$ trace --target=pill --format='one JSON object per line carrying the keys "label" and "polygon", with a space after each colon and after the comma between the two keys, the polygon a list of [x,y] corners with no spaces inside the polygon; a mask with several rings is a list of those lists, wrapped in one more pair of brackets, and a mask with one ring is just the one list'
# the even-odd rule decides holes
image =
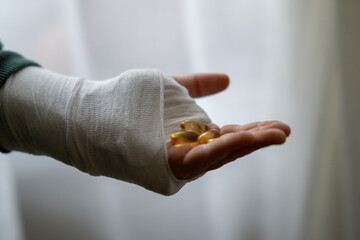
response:
{"label": "pill", "polygon": [[215,129],[211,129],[201,134],[198,138],[198,142],[201,144],[205,144],[215,139],[216,138],[220,137],[220,132],[217,130]]}
{"label": "pill", "polygon": [[208,125],[200,122],[191,120],[186,120],[188,121],[182,121],[180,125],[183,131],[188,132],[194,132],[200,135],[204,132],[208,131],[210,128]]}
{"label": "pill", "polygon": [[178,132],[171,135],[171,139],[172,143],[176,144],[180,144],[189,143],[197,142],[198,138],[199,135],[197,133],[193,132]]}

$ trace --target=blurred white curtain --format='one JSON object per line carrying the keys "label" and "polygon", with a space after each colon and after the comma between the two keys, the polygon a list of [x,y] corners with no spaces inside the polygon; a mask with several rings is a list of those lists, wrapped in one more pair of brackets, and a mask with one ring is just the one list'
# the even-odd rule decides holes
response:
{"label": "blurred white curtain", "polygon": [[209,239],[359,239],[360,167],[360,129],[357,125],[360,121],[359,101],[360,25],[360,2],[348,0],[309,0],[301,1],[271,0],[180,0],[174,1],[118,0],[77,0],[49,1],[1,0],[0,5],[0,38],[7,49],[13,49],[39,62],[45,67],[64,74],[80,75],[94,79],[103,79],[114,76],[130,68],[158,68],[170,74],[184,74],[192,72],[225,72],[231,76],[231,86],[223,93],[199,99],[199,103],[219,125],[271,119],[278,119],[290,124],[293,131],[289,141],[283,146],[263,150],[232,163],[187,185],[173,197],[162,197],[133,185],[101,177],[91,177],[46,157],[36,157],[19,153],[0,155],[0,239]]}

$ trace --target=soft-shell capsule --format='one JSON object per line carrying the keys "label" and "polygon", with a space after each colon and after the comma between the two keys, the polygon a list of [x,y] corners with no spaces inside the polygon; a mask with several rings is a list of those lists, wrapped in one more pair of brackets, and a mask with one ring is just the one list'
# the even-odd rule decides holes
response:
{"label": "soft-shell capsule", "polygon": [[178,132],[171,135],[171,140],[173,144],[181,144],[197,142],[198,138],[199,135],[197,133],[193,132]]}
{"label": "soft-shell capsule", "polygon": [[181,125],[182,130],[186,132],[194,132],[200,135],[205,132],[209,130],[210,128],[208,125],[200,122],[191,120],[186,120],[188,121],[182,121],[180,125]]}
{"label": "soft-shell capsule", "polygon": [[211,129],[207,131],[202,134],[198,137],[198,142],[201,144],[205,144],[215,139],[216,138],[220,137],[220,132],[218,130],[214,129]]}

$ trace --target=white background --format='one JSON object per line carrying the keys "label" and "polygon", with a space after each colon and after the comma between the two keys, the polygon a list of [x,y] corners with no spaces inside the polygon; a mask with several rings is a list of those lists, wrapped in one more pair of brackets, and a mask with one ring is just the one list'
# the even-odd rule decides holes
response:
{"label": "white background", "polygon": [[77,0],[52,1],[44,0],[1,0],[0,5],[0,38],[6,48],[16,51],[52,70],[63,74],[81,76],[93,79],[107,79],[131,68],[156,68],[173,75],[197,72],[225,72],[231,77],[231,84],[225,92],[209,97],[202,98],[197,101],[218,125],[276,119],[284,121],[292,127],[292,133],[285,146],[268,148],[238,160],[189,184],[174,196],[164,197],[130,184],[102,177],[92,177],[47,157],[38,157],[20,153],[0,155],[0,239],[175,239],[359,239],[360,167],[360,129],[356,126],[360,119],[358,104],[360,100],[359,90],[360,34],[360,4],[354,1],[320,0],[236,0],[179,0],[175,1],[155,0]]}

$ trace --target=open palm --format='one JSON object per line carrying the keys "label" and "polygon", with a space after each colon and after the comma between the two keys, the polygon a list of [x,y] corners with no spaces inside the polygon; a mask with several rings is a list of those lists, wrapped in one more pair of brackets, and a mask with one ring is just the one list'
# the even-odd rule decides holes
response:
{"label": "open palm", "polygon": [[[168,158],[169,164],[175,176],[179,179],[189,179],[197,177],[208,171],[216,169],[226,164],[261,148],[272,145],[284,143],[290,132],[289,126],[279,121],[266,121],[262,122],[256,122],[244,125],[227,125],[219,128],[215,125],[210,127],[220,129],[220,137],[206,144],[191,144],[173,145],[168,148]],[[174,77],[176,81],[188,89],[190,96],[195,97],[199,97],[209,95],[223,90],[229,85],[229,78],[223,74],[197,74],[188,76]]]}

